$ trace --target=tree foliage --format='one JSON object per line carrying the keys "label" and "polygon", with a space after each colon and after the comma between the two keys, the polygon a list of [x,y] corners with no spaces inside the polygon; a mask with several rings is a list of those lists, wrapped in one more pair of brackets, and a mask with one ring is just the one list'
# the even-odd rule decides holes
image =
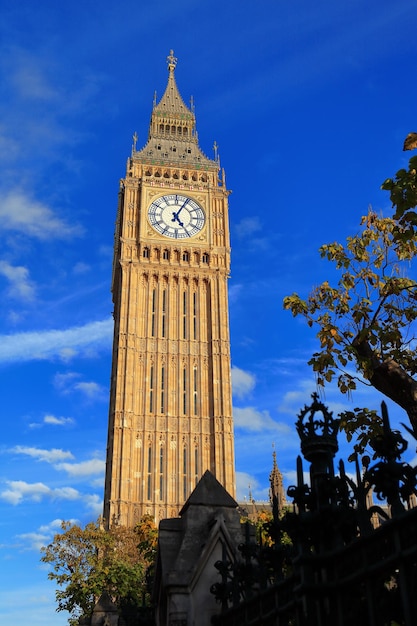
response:
{"label": "tree foliage", "polygon": [[396,222],[394,233],[395,240],[411,240],[416,237],[417,219],[417,214],[415,210],[417,203],[417,155],[410,159],[408,169],[401,169],[396,173],[395,177],[386,179],[382,185],[382,189],[389,191],[394,213],[393,217]]}
{"label": "tree foliage", "polygon": [[[284,307],[296,316],[301,315],[309,325],[316,328],[320,346],[309,361],[316,375],[318,385],[323,387],[335,379],[341,392],[347,394],[356,388],[358,379],[371,385],[400,406],[406,411],[413,429],[417,434],[417,383],[414,378],[417,372],[417,283],[411,276],[412,263],[417,253],[415,230],[417,226],[417,213],[413,210],[417,203],[417,157],[412,157],[409,170],[400,170],[394,179],[386,179],[381,188],[389,190],[394,209],[393,217],[381,217],[371,210],[362,218],[360,231],[354,236],[347,238],[346,244],[334,243],[323,245],[320,249],[321,256],[333,263],[339,274],[339,281],[333,286],[327,281],[316,287],[305,300],[296,293],[284,298]],[[350,433],[359,428],[365,431],[376,416],[366,409],[357,409],[341,422]]]}
{"label": "tree foliage", "polygon": [[[69,624],[77,624],[79,616],[84,615],[90,616],[96,603],[103,592],[107,591],[117,606],[126,600],[137,606],[141,605],[146,589],[146,571],[151,562],[152,555],[156,542],[156,527],[147,519],[141,521],[136,530],[115,525],[109,530],[104,529],[100,520],[87,524],[84,528],[63,520],[61,527],[62,532],[55,535],[53,541],[47,546],[43,547],[41,561],[53,566],[47,577],[55,581],[59,587],[56,591],[57,611],[66,611],[70,613]],[[137,547],[141,541],[142,551]]]}

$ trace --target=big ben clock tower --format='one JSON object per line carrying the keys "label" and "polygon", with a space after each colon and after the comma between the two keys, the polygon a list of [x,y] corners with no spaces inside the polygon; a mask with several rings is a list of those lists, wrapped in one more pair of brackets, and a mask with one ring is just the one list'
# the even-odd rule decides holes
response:
{"label": "big ben clock tower", "polygon": [[168,85],[159,103],[154,102],[147,144],[137,151],[135,139],[125,178],[121,180],[115,236],[112,287],[115,320],[108,433],[104,512],[107,524],[133,525],[145,514],[152,514],[156,520],[176,516],[203,473],[209,469],[231,495],[235,495],[234,450],[231,396],[231,375],[227,285],[230,262],[228,198],[224,175],[219,181],[219,161],[208,159],[199,147],[193,110],[184,104],[175,81],[176,60],[172,51],[168,57]]}

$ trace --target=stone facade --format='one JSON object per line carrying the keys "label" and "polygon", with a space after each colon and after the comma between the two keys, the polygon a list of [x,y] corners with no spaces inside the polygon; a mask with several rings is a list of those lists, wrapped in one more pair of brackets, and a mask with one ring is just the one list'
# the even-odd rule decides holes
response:
{"label": "stone facade", "polygon": [[227,559],[233,562],[239,559],[238,545],[245,541],[236,501],[229,495],[211,473],[207,470],[181,511],[179,518],[162,520],[159,527],[159,542],[155,581],[156,626],[210,626],[212,616],[218,614],[221,608],[210,591],[211,586],[220,581],[220,576],[214,565],[217,561]]}
{"label": "stone facade", "polygon": [[207,158],[199,147],[193,109],[184,104],[175,81],[176,60],[172,53],[168,58],[168,83],[163,97],[153,107],[147,144],[140,150],[136,149],[136,134],[125,177],[121,180],[115,236],[112,287],[115,323],[111,383],[104,507],[105,523],[132,526],[145,514],[152,514],[156,521],[176,516],[205,471],[209,469],[231,494],[235,493],[234,449],[232,417],[230,349],[227,282],[230,265],[228,198],[224,174],[219,180],[219,162],[216,149],[214,160]]}

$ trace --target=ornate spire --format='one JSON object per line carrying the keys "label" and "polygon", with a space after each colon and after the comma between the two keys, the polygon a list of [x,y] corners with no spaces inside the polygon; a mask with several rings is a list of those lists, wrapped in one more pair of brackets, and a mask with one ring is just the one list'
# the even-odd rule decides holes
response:
{"label": "ornate spire", "polygon": [[174,52],[171,48],[170,53],[171,54],[167,56],[167,60],[168,66],[169,71],[172,72],[174,71],[177,63],[177,59],[174,55]]}
{"label": "ornate spire", "polygon": [[270,499],[272,504],[276,503],[280,511],[285,502],[285,496],[283,484],[283,478],[277,464],[275,446],[273,452],[273,465],[272,470],[269,477],[270,483]]}
{"label": "ornate spire", "polygon": [[166,161],[171,164],[176,163],[183,165],[193,164],[212,169],[219,168],[218,161],[209,159],[201,150],[198,144],[198,136],[196,130],[196,122],[193,105],[189,108],[184,102],[178,89],[175,78],[175,71],[178,59],[174,56],[174,51],[170,49],[170,53],[167,57],[168,75],[168,83],[162,97],[158,103],[155,93],[147,143],[141,150],[137,151],[135,143],[132,150],[132,155],[136,159],[149,161],[157,159],[159,163]]}
{"label": "ornate spire", "polygon": [[179,119],[189,119],[192,123],[193,129],[195,125],[195,118],[192,110],[186,106],[179,92],[175,79],[175,70],[177,63],[177,59],[171,50],[167,60],[169,74],[167,87],[159,103],[154,105],[154,113],[156,112],[160,118],[162,115],[163,117]]}

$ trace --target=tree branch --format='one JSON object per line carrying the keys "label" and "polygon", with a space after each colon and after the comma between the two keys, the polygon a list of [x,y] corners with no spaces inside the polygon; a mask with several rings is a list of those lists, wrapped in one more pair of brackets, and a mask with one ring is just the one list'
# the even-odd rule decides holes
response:
{"label": "tree branch", "polygon": [[406,371],[401,365],[392,359],[381,361],[372,349],[368,342],[364,340],[358,342],[356,337],[352,343],[358,355],[362,359],[366,359],[371,366],[371,374],[368,378],[371,384],[379,391],[399,405],[406,411],[413,429],[417,435],[417,383]]}

